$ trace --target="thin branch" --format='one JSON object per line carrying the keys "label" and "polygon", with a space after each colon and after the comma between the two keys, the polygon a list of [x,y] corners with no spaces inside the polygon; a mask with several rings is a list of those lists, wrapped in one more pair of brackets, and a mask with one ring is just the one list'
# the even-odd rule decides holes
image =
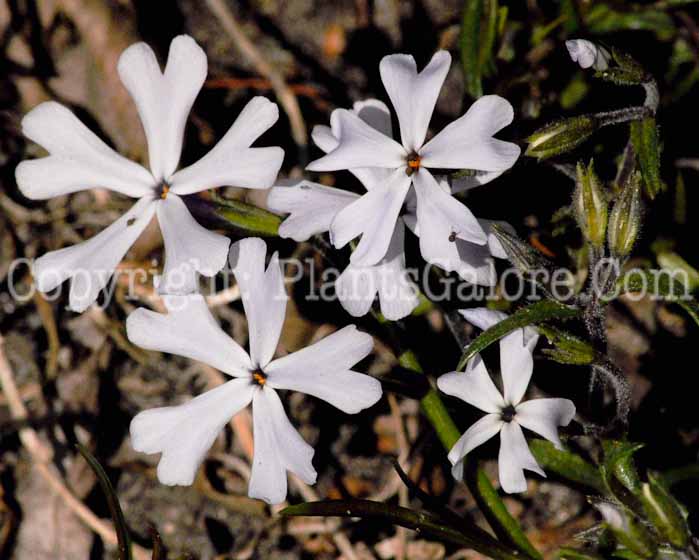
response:
{"label": "thin branch", "polygon": [[223,0],[206,0],[210,9],[219,20],[224,29],[231,37],[240,51],[255,67],[258,73],[268,79],[289,119],[293,138],[297,145],[303,150],[308,144],[307,129],[301,113],[296,95],[286,83],[281,74],[270,64],[264,58],[245,34],[237,21]]}
{"label": "thin branch", "polygon": [[[109,546],[116,547],[118,543],[116,534],[112,524],[99,518],[72,493],[61,479],[51,468],[50,464],[52,453],[50,449],[42,443],[35,430],[29,427],[20,429],[19,435],[21,443],[30,454],[39,473],[75,515],[101,538]],[[12,418],[19,421],[28,420],[28,413],[14,380],[14,375],[4,352],[4,339],[0,334],[0,386],[5,395]],[[150,552],[137,545],[133,545],[133,552],[135,560],[151,560]]]}

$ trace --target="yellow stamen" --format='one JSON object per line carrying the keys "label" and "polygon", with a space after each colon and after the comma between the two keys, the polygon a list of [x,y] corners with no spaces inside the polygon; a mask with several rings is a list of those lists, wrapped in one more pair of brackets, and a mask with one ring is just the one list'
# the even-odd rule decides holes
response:
{"label": "yellow stamen", "polygon": [[267,381],[266,375],[260,372],[254,372],[252,376],[255,382],[263,387],[266,383],[266,379]]}
{"label": "yellow stamen", "polygon": [[164,201],[166,199],[170,189],[169,185],[163,183],[160,196]]}

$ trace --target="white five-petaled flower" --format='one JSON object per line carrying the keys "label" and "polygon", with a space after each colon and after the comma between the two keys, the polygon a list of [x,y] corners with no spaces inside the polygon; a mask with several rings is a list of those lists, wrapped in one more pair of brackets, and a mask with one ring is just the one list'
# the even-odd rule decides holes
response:
{"label": "white five-petaled flower", "polygon": [[390,55],[381,60],[380,69],[382,80],[398,117],[401,137],[400,143],[365,122],[354,111],[336,109],[331,116],[332,131],[339,141],[336,147],[325,156],[311,163],[306,169],[314,171],[329,171],[347,169],[378,168],[385,170],[386,179],[340,211],[331,223],[331,236],[336,247],[341,247],[361,235],[361,239],[351,258],[354,264],[368,266],[376,264],[387,254],[397,221],[412,185],[415,193],[417,221],[419,225],[421,252],[426,259],[443,245],[445,226],[448,231],[447,238],[461,239],[480,245],[486,245],[487,237],[482,227],[467,207],[440,186],[429,169],[469,169],[498,173],[510,168],[519,156],[520,150],[517,145],[495,139],[493,135],[513,120],[513,108],[507,101],[495,95],[484,96],[476,101],[464,115],[449,125],[429,141],[425,142],[429,123],[438,96],[449,69],[451,58],[447,51],[438,51],[422,72],[418,73],[414,59],[407,55]]}
{"label": "white five-petaled flower", "polygon": [[586,69],[592,67],[598,71],[603,71],[608,68],[611,55],[607,49],[590,41],[582,39],[566,40],[566,47],[573,62],[577,62],[581,68]]}
{"label": "white five-petaled flower", "polygon": [[352,371],[352,367],[371,352],[373,345],[372,337],[350,325],[299,351],[273,360],[284,320],[287,299],[281,269],[275,252],[265,271],[266,244],[260,238],[249,238],[232,245],[231,265],[239,285],[248,323],[250,350],[249,354],[219,328],[201,295],[167,297],[169,313],[165,315],[139,308],[127,318],[127,333],[130,340],[141,347],[180,355],[204,362],[235,378],[181,405],[154,409],[139,413],[132,421],[130,431],[134,449],[147,453],[163,453],[156,472],[161,483],[188,485],[193,481],[198,467],[220,431],[234,414],[253,402],[254,455],[248,495],[272,503],[281,503],[287,494],[286,470],[292,471],[309,485],[315,482],[316,474],[312,464],[313,448],[306,443],[288,420],[276,389],[297,390],[322,399],[347,413],[356,413],[376,403],[382,395],[380,383],[367,375]]}
{"label": "white five-petaled flower", "polygon": [[[534,331],[518,329],[500,340],[500,364],[504,390],[502,395],[493,382],[480,356],[476,355],[467,365],[465,372],[454,372],[443,375],[438,380],[438,386],[441,391],[461,399],[487,413],[464,433],[447,455],[453,466],[452,473],[459,481],[463,476],[463,464],[465,456],[476,447],[500,433],[500,444],[498,463],[500,485],[506,493],[524,492],[527,487],[524,470],[529,470],[545,476],[528,447],[522,428],[530,430],[549,440],[558,448],[562,446],[558,434],[558,426],[567,426],[575,415],[575,406],[570,400],[558,398],[543,398],[522,402],[531,378],[533,367],[533,350],[538,338]],[[476,318],[476,322],[482,319],[481,324],[492,323],[488,311],[476,310],[471,317],[464,313],[467,319]]]}
{"label": "white five-petaled flower", "polygon": [[94,301],[127,251],[156,214],[163,235],[166,255],[161,292],[187,293],[193,289],[194,270],[211,277],[225,265],[230,242],[226,237],[206,230],[193,219],[180,196],[226,185],[250,188],[268,188],[274,183],[283,158],[283,149],[276,147],[250,148],[251,144],[279,118],[277,105],[262,97],[252,98],[226,134],[211,151],[194,164],[177,171],[187,117],[207,74],[207,56],[191,37],[179,36],[172,41],[165,70],[161,70],[153,51],[144,43],[133,44],[122,53],[117,67],[121,80],[135,102],[147,138],[150,170],[119,155],[92,132],[67,108],[55,102],[43,103],[28,113],[22,121],[23,134],[50,152],[47,157],[21,162],[16,171],[17,182],[22,194],[33,199],[45,199],[96,187],[105,187],[138,200],[128,212],[99,234],[77,245],[48,253],[34,263],[34,276],[40,291],[49,291],[71,277],[70,308],[81,312]]}
{"label": "white five-petaled flower", "polygon": [[[405,225],[419,236],[415,194],[411,188],[407,194],[403,210],[396,220],[393,232],[386,255],[375,265],[361,266],[351,262],[336,281],[335,286],[341,304],[353,317],[367,314],[378,292],[382,314],[390,320],[398,320],[408,315],[419,303],[417,291],[408,278],[405,267],[404,240]],[[290,214],[281,225],[279,231],[280,236],[303,242],[313,235],[330,231],[333,220],[338,213],[360,197],[354,193],[304,180],[290,185],[278,185],[271,189],[267,202],[272,211]],[[452,236],[447,222],[439,222],[433,225],[441,229],[435,235],[442,243],[429,246],[430,251],[425,257],[429,262],[449,271],[457,271],[462,278],[476,284],[492,285],[496,279],[490,256],[504,258],[505,254],[496,238],[490,232],[491,221],[478,220],[488,235],[488,245],[479,245]],[[384,103],[374,98],[354,103],[352,112],[370,126],[392,139],[392,127],[390,111]],[[458,193],[486,183],[498,176],[500,172],[473,174],[454,181],[452,187],[445,178],[438,178],[439,186],[447,192]],[[330,127],[319,125],[314,128],[312,136],[316,144],[327,154],[339,146],[339,119],[332,119]],[[354,168],[350,170],[368,191],[378,188],[390,177],[391,171],[385,168]]]}

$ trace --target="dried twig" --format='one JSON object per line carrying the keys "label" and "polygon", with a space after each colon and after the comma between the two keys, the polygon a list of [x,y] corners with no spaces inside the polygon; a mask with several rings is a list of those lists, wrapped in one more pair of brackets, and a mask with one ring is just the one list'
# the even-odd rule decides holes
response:
{"label": "dried twig", "polygon": [[[29,427],[20,429],[19,435],[21,443],[30,454],[39,473],[47,482],[56,494],[61,497],[70,510],[84,523],[92,530],[100,536],[104,542],[113,547],[117,546],[117,537],[112,524],[99,518],[77,498],[73,494],[67,487],[60,477],[54,471],[50,463],[52,455],[51,450],[41,442],[35,430]],[[4,339],[0,334],[0,385],[5,395],[11,415],[16,420],[28,420],[28,413],[15,382],[13,373],[4,351]],[[137,545],[133,545],[133,553],[135,560],[150,560],[151,556],[147,550]]]}
{"label": "dried twig", "polygon": [[280,73],[270,64],[265,60],[258,50],[247,37],[239,24],[223,0],[206,0],[209,7],[219,20],[222,26],[231,37],[242,54],[247,57],[259,73],[268,79],[289,119],[293,138],[296,144],[304,149],[308,143],[307,129],[301,113],[296,95],[286,83]]}

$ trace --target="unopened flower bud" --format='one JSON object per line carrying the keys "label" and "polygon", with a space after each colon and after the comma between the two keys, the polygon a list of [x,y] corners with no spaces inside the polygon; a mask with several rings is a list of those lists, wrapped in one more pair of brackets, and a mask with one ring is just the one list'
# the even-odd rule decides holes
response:
{"label": "unopened flower bud", "polygon": [[627,183],[613,207],[609,218],[608,229],[608,241],[610,249],[614,255],[623,257],[629,255],[634,245],[640,230],[642,205],[639,174],[634,174]]}
{"label": "unopened flower bud", "polygon": [[675,548],[682,549],[687,547],[689,540],[689,530],[680,506],[674,498],[656,479],[649,474],[649,482],[643,483],[641,497],[646,515],[657,531],[663,538]]}
{"label": "unopened flower bud", "polygon": [[608,218],[608,204],[605,194],[595,173],[592,160],[586,168],[580,161],[577,166],[577,174],[576,189],[573,202],[577,222],[584,236],[593,246],[600,248],[604,244]]}
{"label": "unopened flower bud", "polygon": [[600,124],[597,118],[591,115],[583,115],[554,122],[539,129],[526,139],[529,144],[525,155],[544,159],[571,151],[586,140],[599,128]]}
{"label": "unopened flower bud", "polygon": [[590,41],[581,39],[566,41],[566,47],[572,60],[580,65],[581,68],[586,69],[591,67],[598,71],[602,71],[608,68],[611,55],[607,49]]}
{"label": "unopened flower bud", "polygon": [[654,558],[657,552],[658,545],[651,533],[639,518],[619,505],[609,502],[600,500],[593,504],[602,516],[606,525],[612,533],[619,544],[627,548],[632,552],[643,558]]}

